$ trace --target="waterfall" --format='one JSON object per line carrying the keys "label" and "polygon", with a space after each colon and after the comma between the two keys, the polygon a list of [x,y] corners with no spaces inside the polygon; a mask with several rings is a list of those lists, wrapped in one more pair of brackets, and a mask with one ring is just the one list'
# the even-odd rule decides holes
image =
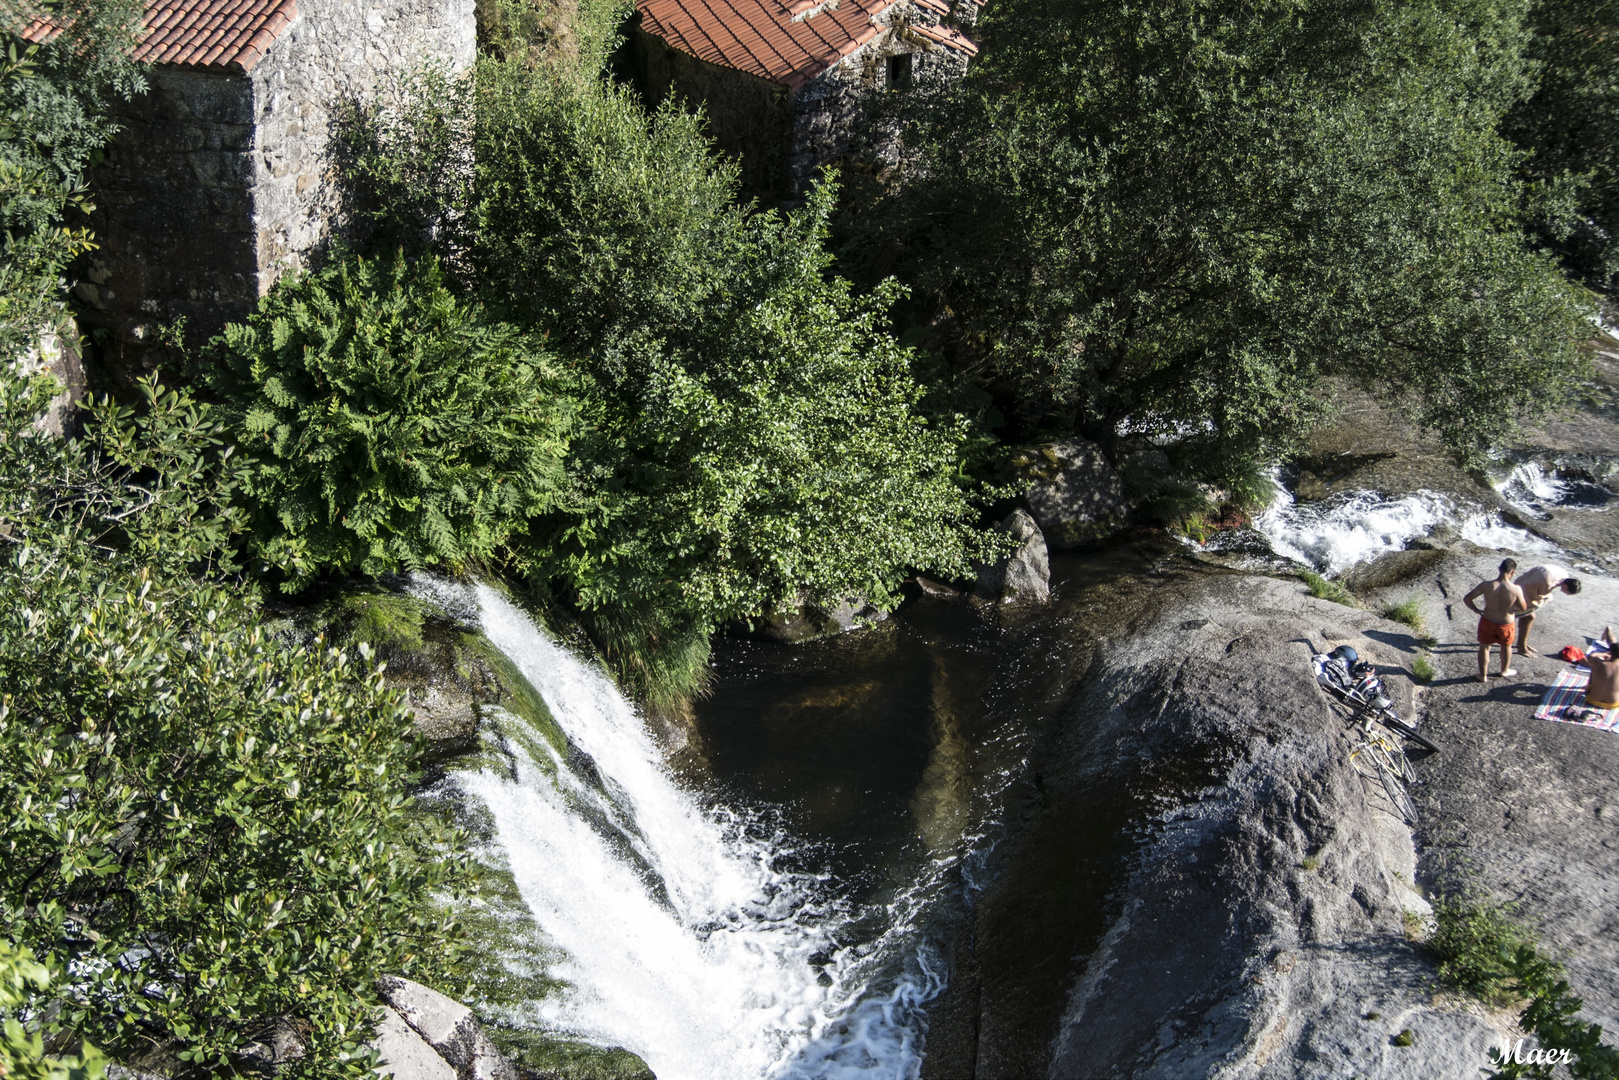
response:
{"label": "waterfall", "polygon": [[492,588],[438,583],[424,587],[463,609],[474,608],[486,638],[510,659],[544,700],[570,745],[563,753],[532,731],[502,742],[512,768],[463,772],[455,779],[463,793],[488,808],[520,893],[540,933],[556,954],[547,971],[567,987],[533,1004],[533,1022],[602,1045],[619,1045],[639,1055],[662,1080],[770,1078],[916,1077],[920,1066],[925,1004],[943,988],[941,970],[923,925],[951,860],[938,858],[874,907],[854,903],[828,874],[783,868],[794,841],[757,808],[727,807],[694,795],[668,773],[640,718],[603,673],[548,638],[526,614]]}

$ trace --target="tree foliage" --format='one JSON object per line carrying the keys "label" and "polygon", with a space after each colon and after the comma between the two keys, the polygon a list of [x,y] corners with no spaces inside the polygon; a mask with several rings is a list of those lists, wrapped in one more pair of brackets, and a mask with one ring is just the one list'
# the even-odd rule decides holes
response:
{"label": "tree foliage", "polygon": [[[828,600],[857,594],[887,604],[908,567],[957,576],[991,545],[974,527],[973,488],[959,473],[964,425],[923,418],[910,355],[885,328],[887,310],[900,292],[892,282],[864,297],[830,274],[824,234],[836,187],[824,184],[802,211],[787,216],[738,205],[735,165],[714,159],[697,119],[668,108],[648,116],[629,92],[599,79],[586,63],[534,65],[521,56],[479,64],[471,90],[425,76],[407,87],[408,106],[356,110],[373,124],[350,168],[366,204],[395,215],[382,227],[420,238],[449,215],[391,192],[467,191],[471,208],[432,243],[467,253],[456,287],[549,348],[578,378],[579,424],[562,423],[568,402],[553,401],[552,431],[566,436],[567,491],[550,500],[511,504],[528,526],[476,533],[468,517],[444,514],[454,540],[435,547],[425,506],[396,505],[385,544],[413,545],[397,565],[456,565],[456,552],[493,553],[498,544],[544,588],[582,609],[638,690],[690,689],[701,676],[708,634],[728,620],[764,615],[803,596]],[[291,481],[350,411],[363,412],[368,424],[459,423],[484,431],[523,411],[522,384],[499,373],[523,361],[517,352],[480,358],[490,390],[474,407],[463,407],[449,392],[472,374],[445,368],[431,388],[409,398],[373,395],[360,403],[361,385],[337,378],[275,417],[277,450],[258,453],[272,422],[254,385],[277,395],[282,371],[323,360],[334,349],[284,333],[284,360],[235,382],[233,416],[255,460],[254,492]],[[237,373],[261,362],[269,328],[293,303],[310,304],[312,283],[278,288],[247,331],[228,330],[221,345]],[[383,568],[383,555],[362,564],[333,545],[301,553],[307,571],[346,566]],[[415,484],[449,486],[449,463],[412,451]],[[526,490],[517,462],[491,460],[483,485]],[[471,185],[460,186],[464,159],[450,136],[472,108]],[[354,501],[323,495],[315,513],[337,526]],[[422,301],[402,294],[385,302],[403,326]],[[378,338],[375,366],[404,347],[404,337]],[[374,466],[333,460],[331,481]]]}
{"label": "tree foliage", "polygon": [[986,9],[983,54],[956,89],[916,118],[906,181],[859,216],[862,239],[951,312],[986,354],[992,378],[1028,424],[1066,426],[1116,449],[1124,439],[1190,440],[1206,449],[1283,450],[1331,408],[1323,377],[1342,373],[1400,403],[1457,449],[1473,455],[1511,433],[1513,417],[1550,404],[1581,364],[1572,344],[1585,306],[1546,260],[1522,247],[1515,151],[1494,132],[1504,112],[1525,93],[1523,5],[1515,0],[1269,0],[1240,6],[1205,0],[1015,0]]}
{"label": "tree foliage", "polygon": [[38,963],[31,950],[16,948],[0,938],[0,1017],[5,1017],[0,1034],[0,1075],[11,1080],[98,1080],[105,1075],[104,1058],[90,1046],[69,1057],[47,1055],[41,1034],[37,1031],[29,1032],[22,1022],[8,1014],[24,1008],[51,985],[53,976],[49,969]]}
{"label": "tree foliage", "polygon": [[[1619,269],[1619,10],[1608,0],[1541,0],[1534,8],[1530,56],[1539,64],[1534,94],[1512,108],[1503,128],[1529,155],[1524,170],[1550,204],[1534,206],[1536,228],[1569,269],[1593,286],[1612,292]],[[1573,201],[1572,214],[1562,213],[1566,198]]]}
{"label": "tree foliage", "polygon": [[[0,374],[0,783],[0,941],[27,948],[51,969],[73,974],[30,992],[25,1017],[49,1044],[87,1038],[122,1061],[153,1060],[182,1075],[229,1075],[247,1066],[251,1041],[276,1021],[294,1025],[305,1051],[288,1074],[362,1076],[377,973],[428,968],[449,949],[447,927],[427,914],[431,894],[457,869],[453,835],[405,828],[414,755],[407,711],[366,659],[325,650],[292,650],[268,634],[252,591],[193,576],[230,563],[221,547],[238,528],[239,515],[223,508],[238,474],[205,408],[149,383],[139,415],[103,401],[94,408],[86,440],[38,438],[29,425],[54,386]],[[430,859],[422,844],[448,846]]]}
{"label": "tree foliage", "polygon": [[[83,173],[100,159],[102,145],[118,130],[108,111],[113,99],[131,97],[145,90],[143,76],[130,59],[142,8],[138,0],[41,0],[37,3],[9,4],[0,10],[0,169],[0,229],[3,233],[4,258],[0,258],[0,351],[10,354],[31,343],[36,333],[57,323],[62,315],[62,276],[69,261],[94,246],[87,230],[67,220],[71,211],[87,212],[92,209]],[[45,45],[31,45],[19,36],[36,18],[50,21],[58,31]]]}
{"label": "tree foliage", "polygon": [[242,491],[254,520],[253,555],[283,570],[296,588],[324,569],[375,574],[437,566],[458,568],[508,552],[533,518],[555,507],[565,489],[562,462],[577,413],[560,372],[535,337],[484,318],[478,307],[455,299],[432,256],[415,261],[399,256],[347,259],[279,286],[247,323],[225,329],[208,376],[231,404],[226,416],[254,462]]}

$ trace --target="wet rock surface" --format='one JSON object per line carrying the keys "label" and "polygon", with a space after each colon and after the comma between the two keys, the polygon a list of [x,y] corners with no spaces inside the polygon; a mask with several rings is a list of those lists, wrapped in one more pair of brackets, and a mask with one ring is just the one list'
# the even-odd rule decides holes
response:
{"label": "wet rock surface", "polygon": [[1049,599],[1049,561],[1047,545],[1039,527],[1027,511],[1019,508],[1000,523],[999,529],[1010,536],[1017,546],[1007,557],[993,564],[980,566],[975,592],[978,597],[995,603],[1011,603],[1023,601],[1043,601]]}
{"label": "wet rock surface", "polygon": [[[1062,665],[1071,674],[1050,687],[1052,721],[1030,755],[1031,771],[1005,810],[1006,835],[993,854],[993,878],[976,905],[952,985],[935,1008],[924,1077],[1474,1076],[1503,1036],[1478,1009],[1435,995],[1433,963],[1405,936],[1404,911],[1424,914],[1410,834],[1352,764],[1344,721],[1315,685],[1307,659],[1313,650],[1348,641],[1378,660],[1394,659],[1403,628],[1365,612],[1311,598],[1298,581],[1216,571],[1166,549],[1143,546],[1101,563],[1066,563],[1058,573],[1066,618],[1095,634]],[[1392,1038],[1406,1028],[1416,1033],[1415,1046],[1395,1046]]]}

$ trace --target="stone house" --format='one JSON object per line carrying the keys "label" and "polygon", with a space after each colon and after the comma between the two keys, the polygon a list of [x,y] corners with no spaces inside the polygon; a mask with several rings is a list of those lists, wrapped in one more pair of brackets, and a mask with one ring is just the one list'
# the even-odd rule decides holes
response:
{"label": "stone house", "polygon": [[864,95],[885,90],[897,91],[960,75],[977,48],[958,26],[972,26],[979,6],[974,0],[638,0],[636,20],[628,38],[637,81],[652,106],[671,94],[705,110],[713,137],[723,151],[741,158],[744,190],[771,203],[800,197],[821,165],[841,162],[848,153],[850,136]]}
{"label": "stone house", "polygon": [[[430,61],[461,71],[475,58],[474,0],[147,0],[136,59],[150,65],[148,93],[124,107],[123,128],[90,178],[98,206],[90,221],[99,248],[78,265],[74,291],[81,324],[98,335],[103,356],[116,368],[136,367],[161,326],[183,317],[193,345],[248,314],[282,274],[303,266],[328,238],[338,200],[328,148],[332,108],[347,95],[361,95]],[[49,34],[49,26],[36,24],[29,36]]]}

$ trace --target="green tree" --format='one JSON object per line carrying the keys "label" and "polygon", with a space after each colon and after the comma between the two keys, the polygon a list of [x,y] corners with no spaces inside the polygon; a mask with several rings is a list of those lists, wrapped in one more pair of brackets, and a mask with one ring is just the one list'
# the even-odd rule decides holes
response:
{"label": "green tree", "polygon": [[[30,345],[40,329],[54,326],[63,316],[62,276],[70,260],[94,246],[88,231],[68,220],[71,213],[93,210],[84,182],[84,171],[100,160],[101,148],[118,129],[108,115],[112,100],[132,97],[145,89],[143,76],[131,59],[142,8],[140,0],[43,0],[0,7],[0,65],[0,227],[5,255],[0,260],[0,350],[10,355]],[[30,44],[20,36],[40,19],[54,28],[44,45]]]}
{"label": "green tree", "polygon": [[230,564],[223,547],[238,528],[240,514],[225,507],[238,472],[205,408],[148,383],[141,412],[100,402],[82,441],[39,438],[29,425],[55,387],[44,380],[21,381],[9,367],[0,374],[0,943],[30,949],[49,969],[73,973],[33,992],[28,1005],[41,1035],[58,1045],[84,1037],[122,1061],[155,1060],[177,1075],[220,1076],[250,1068],[249,1044],[274,1023],[291,1024],[304,1045],[304,1057],[285,1066],[291,1075],[364,1075],[377,974],[431,970],[452,950],[450,927],[431,913],[434,895],[460,874],[456,835],[410,817],[415,752],[407,710],[365,655],[288,648],[269,633],[252,590],[190,576]]}
{"label": "green tree", "polygon": [[288,575],[291,587],[300,588],[313,574],[333,570],[374,574],[439,566],[456,569],[508,555],[532,518],[554,508],[566,488],[562,462],[577,413],[560,373],[535,338],[484,318],[480,310],[453,297],[433,257],[413,261],[397,255],[379,260],[352,258],[277,286],[247,323],[228,327],[216,345],[208,379],[231,402],[226,415],[251,460],[241,500],[253,513],[253,555]]}
{"label": "green tree", "polygon": [[[829,273],[825,228],[836,185],[822,184],[803,211],[785,216],[738,204],[736,166],[714,158],[699,119],[668,108],[648,116],[630,92],[598,78],[583,47],[577,64],[483,60],[476,71],[471,206],[453,243],[469,254],[459,285],[499,316],[539,336],[580,376],[581,423],[568,451],[569,491],[548,508],[532,509],[526,537],[512,529],[507,544],[541,589],[579,609],[632,688],[660,701],[681,697],[703,682],[710,634],[727,621],[765,615],[802,598],[825,601],[858,595],[887,605],[907,568],[960,576],[994,544],[975,528],[974,486],[960,474],[965,425],[954,417],[924,418],[910,353],[886,329],[887,311],[901,290],[892,282],[863,297]],[[445,220],[434,207],[388,197],[408,176],[415,191],[455,191],[461,160],[439,133],[456,129],[465,91],[426,77],[413,86],[429,96],[381,119],[350,173],[366,203],[399,216],[382,227],[420,237],[424,221]],[[333,383],[342,401],[290,421],[288,446],[302,446],[354,392]],[[444,421],[443,403],[423,397],[423,415]],[[242,336],[226,334],[226,348],[253,355]],[[504,407],[493,401],[475,414],[486,424]],[[443,554],[422,548],[423,564],[445,565]]]}
{"label": "green tree", "polygon": [[1588,304],[1519,239],[1517,153],[1494,132],[1505,110],[1526,93],[1524,4],[1511,0],[1268,0],[1240,6],[1212,0],[1011,0],[985,9],[983,54],[963,81],[915,118],[905,181],[855,216],[863,240],[957,319],[1024,426],[1076,429],[1116,453],[1132,441],[1178,440],[1202,459],[1284,451],[1331,407],[1325,378],[1341,374],[1400,403],[1458,450],[1474,456],[1512,432],[1513,418],[1551,405],[1582,364],[1573,344]]}
{"label": "green tree", "polygon": [[[1533,10],[1534,37],[1528,53],[1539,65],[1534,95],[1516,105],[1506,117],[1504,129],[1529,155],[1524,171],[1552,206],[1537,205],[1533,222],[1539,235],[1562,257],[1566,266],[1593,286],[1611,292],[1619,269],[1619,9],[1609,0],[1541,0]],[[1571,214],[1564,202],[1558,196],[1574,201]]]}

